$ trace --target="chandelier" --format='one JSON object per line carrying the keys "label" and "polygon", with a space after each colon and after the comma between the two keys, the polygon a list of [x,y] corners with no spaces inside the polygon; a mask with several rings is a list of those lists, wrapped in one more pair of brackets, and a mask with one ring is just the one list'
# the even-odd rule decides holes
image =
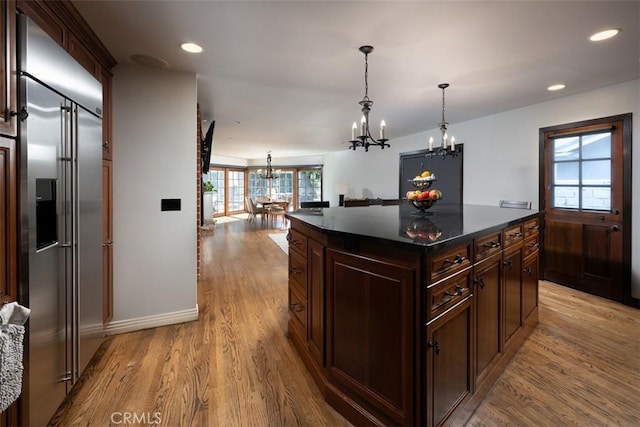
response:
{"label": "chandelier", "polygon": [[461,153],[460,147],[456,146],[455,137],[451,136],[450,140],[447,131],[447,125],[449,124],[445,119],[445,89],[450,86],[448,83],[442,83],[437,86],[442,90],[442,115],[441,120],[438,124],[441,134],[441,143],[440,147],[433,147],[434,141],[433,137],[430,137],[429,142],[429,150],[425,157],[429,158],[439,156],[443,159],[448,156],[454,157]]}
{"label": "chandelier", "polygon": [[277,173],[280,171],[274,171],[271,164],[271,152],[269,151],[267,155],[267,166],[266,171],[264,174],[262,169],[258,169],[259,178],[264,179],[276,179],[279,177]]}
{"label": "chandelier", "polygon": [[375,49],[371,46],[362,46],[358,49],[365,55],[365,93],[363,98],[359,103],[362,107],[363,118],[362,117],[359,129],[355,121],[352,126],[351,144],[349,148],[355,151],[357,147],[364,147],[366,152],[370,146],[378,146],[382,149],[391,146],[385,142],[389,141],[385,137],[385,129],[386,125],[383,119],[381,122],[380,127],[379,139],[377,140],[371,136],[369,125],[369,114],[373,103],[368,96],[368,55]]}

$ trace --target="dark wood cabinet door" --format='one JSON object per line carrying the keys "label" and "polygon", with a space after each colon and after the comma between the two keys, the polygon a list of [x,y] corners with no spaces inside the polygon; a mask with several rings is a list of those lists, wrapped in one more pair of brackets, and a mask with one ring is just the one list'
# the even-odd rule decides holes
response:
{"label": "dark wood cabinet door", "polygon": [[18,419],[18,400],[11,405],[4,412],[0,412],[0,427],[12,427],[19,426]]}
{"label": "dark wood cabinet door", "polygon": [[326,249],[327,297],[327,373],[329,382],[357,401],[357,403],[386,424],[399,425],[415,425],[414,414],[416,352],[412,343],[415,337],[416,319],[414,302],[419,300],[416,294],[416,269],[344,252]]}
{"label": "dark wood cabinet door", "polygon": [[426,359],[427,393],[427,414],[426,426],[436,426],[441,424],[472,391],[471,351],[472,347],[472,314],[473,308],[470,298],[427,326],[427,355]]}
{"label": "dark wood cabinet door", "polygon": [[15,25],[16,21],[15,10],[16,5],[15,0],[7,0],[0,3],[0,54],[2,63],[0,73],[0,134],[11,136],[15,136],[17,129],[17,117],[11,113],[16,111],[17,107],[17,96],[16,39],[16,32]]}
{"label": "dark wood cabinet door", "polygon": [[103,148],[102,154],[104,160],[112,160],[113,152],[112,123],[112,76],[110,72],[104,68],[101,68],[100,78],[103,88],[103,114],[102,118],[103,134],[102,148]]}
{"label": "dark wood cabinet door", "polygon": [[504,335],[503,342],[506,344],[516,331],[521,327],[522,321],[521,309],[522,289],[522,248],[504,254],[503,269],[503,280],[504,324]]}
{"label": "dark wood cabinet door", "polygon": [[0,306],[5,302],[17,300],[17,262],[18,255],[17,234],[17,165],[16,140],[8,138],[0,137]]}
{"label": "dark wood cabinet door", "polygon": [[522,311],[523,320],[527,318],[538,305],[538,268],[539,270],[538,254],[536,253],[533,255],[526,258],[523,264],[522,299]]}
{"label": "dark wood cabinet door", "polygon": [[474,281],[474,290],[476,306],[476,379],[480,378],[486,370],[501,352],[500,333],[500,295],[502,279],[501,254],[497,254],[478,266],[477,265]]}
{"label": "dark wood cabinet door", "polygon": [[307,262],[308,282],[307,296],[308,302],[308,319],[307,334],[308,346],[310,351],[320,366],[324,367],[324,297],[324,246],[312,240],[308,240],[308,249]]}

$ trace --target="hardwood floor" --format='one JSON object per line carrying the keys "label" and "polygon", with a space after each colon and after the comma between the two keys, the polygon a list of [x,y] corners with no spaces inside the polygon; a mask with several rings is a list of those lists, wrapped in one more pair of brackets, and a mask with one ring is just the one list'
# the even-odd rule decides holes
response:
{"label": "hardwood floor", "polygon": [[[217,224],[215,234],[203,238],[203,269],[198,289],[199,321],[108,337],[93,362],[51,422],[58,426],[81,425],[92,426],[152,424],[166,426],[348,426],[348,422],[327,405],[286,335],[287,307],[287,257],[267,235],[277,231],[241,220]],[[640,311],[545,282],[540,287],[540,323],[467,424],[473,426],[523,425],[528,426],[595,425],[640,425]]]}

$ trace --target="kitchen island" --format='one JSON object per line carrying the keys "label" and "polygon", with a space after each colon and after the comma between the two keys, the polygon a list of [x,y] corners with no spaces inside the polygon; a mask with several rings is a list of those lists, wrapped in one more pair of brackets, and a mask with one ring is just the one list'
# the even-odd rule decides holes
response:
{"label": "kitchen island", "polygon": [[289,336],[328,403],[352,423],[358,425],[456,425],[464,423],[471,415],[537,322],[539,215],[536,211],[473,205],[437,205],[421,216],[411,205],[343,208],[303,209],[289,214]]}

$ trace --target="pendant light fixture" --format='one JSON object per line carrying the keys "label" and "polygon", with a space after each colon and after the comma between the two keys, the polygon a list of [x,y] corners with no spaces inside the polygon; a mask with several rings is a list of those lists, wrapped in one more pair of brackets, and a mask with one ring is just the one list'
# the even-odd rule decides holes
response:
{"label": "pendant light fixture", "polygon": [[271,164],[271,160],[272,160],[270,151],[268,151],[267,158],[267,164],[266,171],[264,174],[262,170],[258,170],[259,176],[259,178],[264,179],[278,179],[279,177],[277,173],[279,171],[274,171]]}
{"label": "pendant light fixture", "polygon": [[434,141],[433,137],[430,137],[429,142],[429,149],[426,155],[428,158],[439,156],[443,158],[443,159],[448,156],[454,157],[460,154],[461,150],[456,144],[455,137],[449,137],[447,132],[449,123],[445,119],[445,89],[451,86],[447,83],[442,83],[437,86],[442,90],[442,113],[441,120],[438,124],[441,134],[441,143],[440,147],[434,147]]}
{"label": "pendant light fixture", "polygon": [[375,49],[371,46],[366,45],[358,48],[365,56],[365,93],[363,99],[358,103],[362,106],[361,110],[363,114],[359,128],[355,121],[352,126],[351,144],[349,148],[355,151],[357,147],[364,147],[366,152],[370,146],[378,146],[382,149],[391,146],[385,142],[389,141],[385,137],[385,129],[386,125],[383,119],[381,122],[380,127],[379,139],[377,140],[371,135],[369,125],[369,114],[373,103],[368,96],[368,55]]}

